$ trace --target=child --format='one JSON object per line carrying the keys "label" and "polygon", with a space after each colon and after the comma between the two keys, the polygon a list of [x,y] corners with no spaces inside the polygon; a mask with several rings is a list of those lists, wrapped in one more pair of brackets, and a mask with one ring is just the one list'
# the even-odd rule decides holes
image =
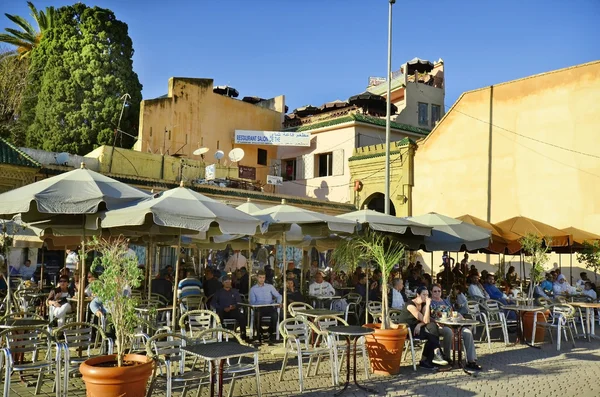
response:
{"label": "child", "polygon": [[467,314],[468,312],[467,298],[464,294],[464,287],[459,284],[455,284],[453,287],[453,291],[456,297],[456,300],[454,305],[455,310],[461,314]]}

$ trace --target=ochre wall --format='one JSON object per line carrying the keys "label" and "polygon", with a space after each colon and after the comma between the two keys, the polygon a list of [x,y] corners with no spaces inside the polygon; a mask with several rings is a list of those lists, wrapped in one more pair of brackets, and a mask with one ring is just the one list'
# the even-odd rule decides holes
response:
{"label": "ochre wall", "polygon": [[420,143],[415,158],[415,184],[413,192],[414,214],[421,214],[432,211],[451,216],[469,214],[485,219],[496,222],[515,216],[522,215],[562,228],[572,226],[600,234],[600,97],[600,61],[590,63],[480,89],[463,94],[430,135]]}
{"label": "ochre wall", "polygon": [[[135,149],[145,153],[182,154],[189,158],[200,160],[199,156],[192,155],[193,151],[201,146],[207,147],[211,150],[205,155],[207,164],[215,162],[213,157],[216,150],[223,150],[226,156],[220,163],[228,163],[227,154],[234,146],[234,133],[235,129],[281,131],[282,113],[285,105],[283,96],[275,98],[274,104],[276,111],[213,93],[213,79],[176,78],[169,79],[168,97],[142,101],[140,115],[140,131]],[[238,164],[257,168],[257,180],[266,182],[269,161],[266,166],[257,165],[257,148],[267,149],[268,160],[276,157],[277,147],[251,145],[235,145],[244,149],[246,157]]]}

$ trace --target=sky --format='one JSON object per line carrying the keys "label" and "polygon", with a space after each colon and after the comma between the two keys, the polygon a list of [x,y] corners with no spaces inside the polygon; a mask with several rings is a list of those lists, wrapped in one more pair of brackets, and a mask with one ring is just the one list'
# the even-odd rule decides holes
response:
{"label": "sky", "polygon": [[[387,68],[387,36],[388,0],[88,0],[86,5],[113,9],[117,18],[127,23],[134,47],[134,68],[143,86],[143,97],[147,99],[166,94],[169,77],[213,78],[215,85],[229,85],[240,91],[240,96],[256,96],[268,98],[283,94],[290,109],[309,104],[317,106],[336,99],[345,99],[366,89],[369,76],[385,76]],[[392,69],[397,71],[404,62],[416,57],[433,61],[444,59],[446,84],[446,106],[450,107],[463,92],[474,89],[557,69],[600,59],[600,0],[461,0],[433,0],[426,2],[398,0],[393,7]],[[0,12],[25,16],[29,13],[25,0],[0,0]],[[74,3],[61,0],[38,0],[33,3],[40,9],[51,5],[56,7]],[[0,19],[0,30],[14,25],[3,15]]]}

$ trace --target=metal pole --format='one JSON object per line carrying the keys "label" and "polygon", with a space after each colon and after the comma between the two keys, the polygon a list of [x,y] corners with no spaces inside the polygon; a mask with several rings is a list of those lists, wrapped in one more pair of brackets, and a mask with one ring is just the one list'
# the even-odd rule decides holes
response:
{"label": "metal pole", "polygon": [[248,260],[248,267],[247,271],[248,277],[248,295],[252,285],[252,270],[253,268],[252,253],[251,247],[252,243],[252,239],[253,238],[249,237],[248,244],[248,251],[249,255]]}
{"label": "metal pole", "polygon": [[40,278],[39,282],[40,288],[40,290],[43,289],[44,285],[44,247],[45,243],[43,241],[41,249],[41,261]]}
{"label": "metal pole", "polygon": [[391,114],[391,79],[392,75],[391,66],[392,62],[391,58],[392,54],[392,7],[396,0],[389,0],[388,31],[388,54],[387,77],[386,119],[386,125],[385,136],[386,140],[385,177],[385,199],[384,208],[385,214],[390,215],[390,199],[391,201],[390,192],[390,130],[391,122],[390,118]]}
{"label": "metal pole", "polygon": [[177,254],[176,258],[177,258],[175,269],[175,278],[173,284],[174,288],[173,295],[172,318],[171,317],[172,331],[176,330],[177,324],[176,312],[177,310],[177,301],[179,270],[180,266],[181,246],[181,231],[180,229],[177,250]]}
{"label": "metal pole", "polygon": [[283,232],[283,254],[282,252],[283,265],[282,267],[283,273],[283,320],[285,321],[287,317],[287,297],[286,274],[286,265],[287,257],[286,253],[287,249],[286,242],[286,232]]}
{"label": "metal pole", "polygon": [[86,256],[85,245],[86,236],[85,229],[85,216],[84,214],[83,223],[83,234],[81,248],[81,253],[79,262],[80,270],[79,275],[80,279],[78,289],[78,301],[77,322],[84,322],[85,312],[85,294],[84,281],[86,278],[86,271],[85,269],[86,265],[85,260]]}

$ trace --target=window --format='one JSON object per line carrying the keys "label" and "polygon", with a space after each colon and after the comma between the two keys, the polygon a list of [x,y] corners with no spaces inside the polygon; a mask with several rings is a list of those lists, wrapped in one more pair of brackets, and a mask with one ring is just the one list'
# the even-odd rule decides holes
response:
{"label": "window", "polygon": [[291,159],[286,159],[282,160],[282,171],[281,175],[285,181],[289,181],[296,180],[296,171],[297,167],[296,160],[295,158]]}
{"label": "window", "polygon": [[266,166],[267,164],[267,151],[259,148],[257,154],[257,164],[260,165]]}
{"label": "window", "polygon": [[330,151],[329,153],[325,153],[316,155],[317,159],[317,173],[318,177],[324,177],[333,175],[333,155]]}
{"label": "window", "polygon": [[423,125],[427,126],[428,124],[428,104],[426,103],[419,102],[418,105],[418,121],[419,125]]}
{"label": "window", "polygon": [[440,105],[436,105],[432,104],[431,109],[431,118],[432,126],[433,128],[436,124],[441,118],[441,109]]}

